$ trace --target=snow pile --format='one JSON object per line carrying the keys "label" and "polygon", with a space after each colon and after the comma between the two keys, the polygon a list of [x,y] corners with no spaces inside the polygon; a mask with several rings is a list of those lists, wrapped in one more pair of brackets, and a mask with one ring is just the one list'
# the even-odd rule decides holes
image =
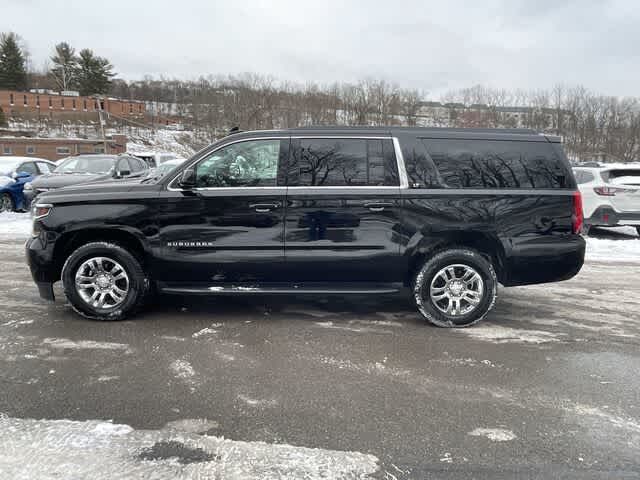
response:
{"label": "snow pile", "polygon": [[166,130],[162,129],[143,136],[139,136],[131,135],[127,144],[127,152],[134,154],[138,153],[153,152],[170,152],[184,158],[189,158],[195,153],[195,149],[191,145],[195,144],[193,132],[189,131]]}
{"label": "snow pile", "polygon": [[2,212],[0,215],[0,238],[21,239],[25,239],[30,235],[32,223],[31,217],[28,213],[6,212]]}
{"label": "snow pile", "polygon": [[587,244],[586,259],[593,261],[624,262],[640,262],[640,238],[631,238],[627,240],[619,240],[603,239],[588,237]]}
{"label": "snow pile", "polygon": [[375,456],[356,452],[341,451],[259,442],[228,440],[220,437],[193,434],[190,428],[180,432],[181,423],[175,422],[160,430],[136,430],[127,425],[94,420],[85,421],[16,419],[0,415],[0,436],[3,440],[0,456],[0,470],[6,479],[51,479],[68,478],[102,480],[129,480],[146,478],[179,480],[196,478],[201,479],[319,479],[336,478],[347,479],[366,478],[378,470],[378,460]]}

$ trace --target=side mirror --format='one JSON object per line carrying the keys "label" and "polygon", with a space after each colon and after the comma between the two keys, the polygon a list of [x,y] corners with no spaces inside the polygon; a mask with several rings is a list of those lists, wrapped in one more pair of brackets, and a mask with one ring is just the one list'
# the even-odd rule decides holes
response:
{"label": "side mirror", "polygon": [[114,178],[122,178],[131,175],[131,171],[129,170],[116,170],[114,174]]}
{"label": "side mirror", "polygon": [[191,189],[196,187],[196,174],[194,169],[187,169],[182,172],[179,183],[179,187],[186,189]]}

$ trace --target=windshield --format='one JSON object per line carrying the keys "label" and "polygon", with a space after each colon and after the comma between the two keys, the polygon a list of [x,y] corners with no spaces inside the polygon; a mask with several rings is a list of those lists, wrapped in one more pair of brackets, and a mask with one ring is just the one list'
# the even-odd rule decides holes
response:
{"label": "windshield", "polygon": [[86,174],[104,174],[110,172],[114,166],[117,157],[105,156],[78,156],[76,157],[71,157],[63,161],[54,171],[54,173],[63,174],[79,173]]}
{"label": "windshield", "polygon": [[3,159],[0,158],[0,176],[10,176],[16,168],[21,162],[20,160],[12,159],[7,158]]}

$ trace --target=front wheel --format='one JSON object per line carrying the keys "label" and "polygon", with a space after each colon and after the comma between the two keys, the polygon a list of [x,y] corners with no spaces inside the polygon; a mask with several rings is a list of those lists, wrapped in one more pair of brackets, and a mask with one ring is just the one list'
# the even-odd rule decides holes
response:
{"label": "front wheel", "polygon": [[142,304],[149,290],[149,282],[138,259],[124,248],[116,244],[105,242],[92,242],[76,249],[67,259],[62,270],[62,278],[65,295],[76,311],[85,317],[98,320],[120,320],[135,312]]}
{"label": "front wheel", "polygon": [[413,292],[415,302],[420,313],[431,323],[440,327],[465,327],[475,324],[484,318],[494,305],[497,295],[497,279],[492,264],[473,249],[457,248],[440,252],[429,259],[419,271],[415,278]]}
{"label": "front wheel", "polygon": [[640,236],[640,226],[636,226],[636,230],[639,236]]}

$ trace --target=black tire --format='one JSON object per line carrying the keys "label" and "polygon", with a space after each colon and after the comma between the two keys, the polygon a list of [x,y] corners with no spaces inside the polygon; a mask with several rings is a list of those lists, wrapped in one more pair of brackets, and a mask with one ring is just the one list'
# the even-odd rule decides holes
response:
{"label": "black tire", "polygon": [[8,193],[4,193],[0,198],[0,212],[4,212],[5,211],[11,212],[15,210],[15,206],[12,198],[10,194]]}
{"label": "black tire", "polygon": [[[76,312],[89,319],[105,321],[121,320],[135,313],[144,303],[150,290],[150,280],[146,275],[139,260],[124,248],[116,244],[107,242],[93,242],[77,248],[67,259],[63,267],[61,276],[66,297]],[[77,271],[86,260],[101,257],[115,261],[124,269],[128,278],[128,289],[121,303],[108,308],[97,308],[84,300],[78,290],[75,280]]]}
{"label": "black tire", "polygon": [[[482,320],[492,308],[495,303],[497,295],[497,279],[495,271],[491,263],[476,251],[465,248],[452,248],[438,253],[426,261],[415,277],[413,285],[413,297],[419,312],[431,323],[439,327],[468,327]],[[442,269],[453,265],[462,265],[470,267],[478,273],[482,280],[483,290],[478,303],[467,313],[461,313],[457,315],[450,315],[440,310],[430,295],[430,287],[435,278]]]}
{"label": "black tire", "polygon": [[585,236],[588,236],[591,230],[592,226],[591,224],[583,223],[582,227],[581,228],[580,233]]}
{"label": "black tire", "polygon": [[640,226],[636,226],[636,230],[638,235],[640,236]]}

